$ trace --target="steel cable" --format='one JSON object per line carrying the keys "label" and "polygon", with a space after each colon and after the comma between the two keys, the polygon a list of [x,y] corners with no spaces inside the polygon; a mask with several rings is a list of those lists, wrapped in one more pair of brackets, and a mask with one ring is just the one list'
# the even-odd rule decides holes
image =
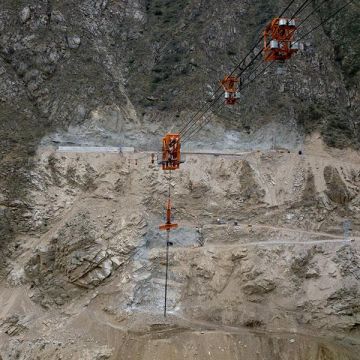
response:
{"label": "steel cable", "polygon": [[[351,0],[341,7],[324,20],[321,23],[314,27],[294,43],[297,43],[304,38],[314,31],[327,22],[355,0]],[[200,125],[193,129],[193,131],[190,131],[193,126],[199,121],[199,118],[194,124],[194,125],[187,130],[187,133],[184,139],[183,143],[188,141],[190,138],[196,134],[206,125],[207,121],[200,122]],[[251,83],[273,63],[272,61],[270,64],[263,69],[260,73],[256,75],[254,79],[251,80],[239,89],[243,89]],[[311,15],[317,11],[326,1],[324,1],[309,14],[301,23],[302,24],[309,19]],[[203,114],[204,115],[208,111],[209,111],[213,104],[217,102],[222,93],[221,93],[219,97],[214,100]],[[260,62],[259,66],[254,69],[247,78],[248,80],[252,74],[256,71],[261,64]],[[262,53],[263,49],[262,49],[253,60],[249,65],[251,65],[258,56]],[[303,6],[306,2],[308,5],[308,1],[305,1],[302,6],[302,10],[307,6]],[[298,10],[296,13],[299,14]],[[295,16],[297,15],[293,15],[293,17]]]}
{"label": "steel cable", "polygon": [[[206,107],[205,103],[198,112],[193,116],[191,118],[183,128],[179,132],[182,138],[186,138],[189,133],[191,133],[191,129],[195,126],[199,119],[195,120],[199,114],[203,115],[218,101],[218,97],[212,101],[210,105],[206,110],[202,112],[202,110]],[[242,60],[233,70],[228,76],[232,76],[236,71],[245,61],[251,53],[255,50],[259,43],[263,40],[264,36],[261,36],[257,42]],[[237,77],[240,77],[255,61],[263,52],[263,47],[243,70],[242,68]],[[305,0],[300,6],[294,14],[292,18],[296,16],[299,12],[305,8],[310,0]],[[295,1],[296,0],[292,0],[279,16],[279,17],[283,16],[286,11],[288,10]],[[222,86],[219,86],[213,95],[215,96]],[[222,96],[223,92],[219,95]]]}

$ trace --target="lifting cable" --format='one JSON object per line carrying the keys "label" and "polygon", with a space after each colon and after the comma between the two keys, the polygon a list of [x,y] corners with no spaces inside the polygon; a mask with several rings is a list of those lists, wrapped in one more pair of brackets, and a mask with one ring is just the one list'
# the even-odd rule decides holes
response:
{"label": "lifting cable", "polygon": [[[203,105],[201,109],[193,116],[181,130],[179,134],[183,137],[183,144],[189,141],[190,138],[198,133],[211,119],[212,113],[208,113],[211,108],[217,103],[222,96],[224,92],[222,92],[217,96],[215,96],[221,88],[220,85],[213,95],[214,97],[209,106]],[[171,228],[177,227],[177,224],[171,224],[171,171],[169,171],[169,178],[167,216],[167,228],[164,226],[160,226],[160,229],[165,227],[167,233],[166,236],[166,266],[165,283],[164,306],[164,315],[166,318],[167,306],[168,276],[169,264],[169,246],[173,244],[170,241],[170,232]],[[273,64],[275,60],[273,60],[258,73],[256,74],[257,69],[262,65],[262,62],[254,69],[251,72],[247,77],[244,84],[238,88],[242,90],[247,87],[261,75]],[[341,7],[324,20],[314,27],[294,43],[298,42],[327,22],[355,0],[351,0]],[[251,50],[235,68],[229,76],[232,76],[241,66],[245,62],[247,58],[255,49],[264,37],[263,35]],[[240,72],[239,77],[251,66],[264,50],[263,47]],[[292,17],[291,20],[304,9],[308,6],[311,0],[305,0],[301,6],[297,10]],[[322,1],[301,23],[302,25],[311,15],[319,9],[326,1]],[[292,0],[279,17],[282,17],[284,14],[296,0]],[[225,106],[223,102],[218,105],[216,110],[219,110],[221,106]],[[203,107],[207,109],[203,113],[202,111]],[[253,79],[250,78],[254,73],[255,75]],[[201,114],[199,118],[196,117]]]}
{"label": "lifting cable", "polygon": [[[219,101],[223,94],[222,90],[219,95],[217,95],[222,86],[220,85],[214,93],[214,98],[211,102],[210,105],[204,104],[198,112],[192,117],[190,119],[180,131],[179,133],[183,138],[183,144],[187,141],[204,127],[210,120],[212,114],[207,112]],[[169,268],[169,246],[173,244],[170,241],[170,231],[173,225],[178,226],[175,224],[171,224],[171,171],[169,171],[168,184],[168,194],[167,217],[166,223],[168,227],[164,226],[160,226],[160,228],[166,229],[166,259],[165,282],[164,305],[164,317],[166,317],[167,311],[168,274]],[[229,76],[232,76],[239,68],[240,70],[239,77],[250,67],[261,54],[263,50],[259,51],[244,68],[240,68],[245,62],[248,57],[252,54],[264,37],[263,35],[241,61],[233,70]],[[248,86],[253,81],[271,64],[270,64],[251,80],[242,87]],[[287,11],[296,0],[292,0],[282,13],[280,17]],[[305,0],[302,6],[298,12],[302,9],[309,0]],[[222,106],[224,106],[224,103],[220,103],[217,107],[217,111]],[[201,117],[195,120],[201,113]],[[256,72],[257,68],[250,74]],[[205,107],[206,109],[202,114],[202,111]]]}
{"label": "lifting cable", "polygon": [[[209,122],[211,120],[210,117],[206,117],[203,121],[198,124],[188,136],[184,138],[182,142],[183,144],[189,141],[190,138],[194,136],[204,128]],[[256,78],[263,74],[274,62],[274,60],[267,65],[251,80],[250,80],[240,87],[240,91],[244,89],[257,79]],[[220,106],[215,110],[219,110],[222,105],[224,106],[224,103],[220,103]],[[250,74],[251,75],[256,71],[259,66]],[[258,64],[261,65],[262,63]]]}
{"label": "lifting cable", "polygon": [[[168,282],[168,278],[169,260],[169,256],[170,236],[170,230],[166,230],[166,261],[165,280],[164,300],[164,317],[166,317],[167,309],[167,298]],[[168,200],[170,203],[171,197],[171,172],[169,169],[168,186]]]}

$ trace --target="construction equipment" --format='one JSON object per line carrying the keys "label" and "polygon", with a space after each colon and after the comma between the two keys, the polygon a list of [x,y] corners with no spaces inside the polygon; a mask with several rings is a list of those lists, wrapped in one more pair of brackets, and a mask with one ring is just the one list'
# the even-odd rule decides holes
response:
{"label": "construction equipment", "polygon": [[166,206],[166,223],[159,226],[159,229],[169,231],[178,227],[178,224],[173,223],[171,222],[172,218],[171,211],[172,211],[171,200],[169,195]]}
{"label": "construction equipment", "polygon": [[[163,170],[169,170],[169,187],[168,198],[166,206],[166,224],[160,225],[159,229],[167,231],[166,252],[166,266],[165,297],[164,316],[166,316],[167,300],[167,291],[169,259],[169,248],[172,244],[169,239],[171,230],[175,229],[179,226],[171,222],[171,191],[170,181],[171,171],[179,169],[182,162],[181,157],[181,144],[183,145],[187,142],[202,129],[211,119],[210,112],[224,95],[225,97],[225,102],[219,105],[235,105],[240,96],[239,91],[244,89],[256,80],[260,76],[276,61],[284,62],[292,57],[299,49],[299,41],[304,38],[330,20],[355,0],[350,0],[324,20],[304,34],[300,39],[295,39],[295,35],[299,26],[309,19],[328,0],[324,0],[297,26],[295,17],[303,11],[311,2],[310,0],[305,0],[289,18],[283,17],[286,12],[292,7],[296,0],[292,0],[280,15],[272,20],[266,27],[262,35],[255,44],[230,74],[225,77],[220,83],[218,88],[214,93],[214,97],[210,104],[205,103],[195,114],[190,117],[178,133],[169,133],[164,136],[162,140],[162,159],[159,163]],[[261,58],[261,54],[263,54],[264,60],[269,63],[257,72],[257,69],[262,66],[262,62],[252,70],[244,82],[243,74],[250,71],[256,60]],[[264,46],[254,55],[258,45],[264,40]],[[239,74],[234,75],[239,69]],[[250,56],[253,57],[248,61]],[[223,91],[218,94],[221,89]]]}
{"label": "construction equipment", "polygon": [[169,246],[173,245],[170,241],[170,231],[177,228],[179,224],[172,223],[172,217],[171,213],[172,209],[171,202],[171,171],[179,169],[181,161],[181,150],[180,133],[168,133],[163,137],[162,144],[162,160],[158,163],[162,165],[162,170],[169,170],[169,182],[168,197],[166,205],[166,223],[159,226],[159,230],[166,231],[166,264],[165,279],[164,312],[164,317],[166,317],[167,309],[167,297],[168,279],[169,257]]}
{"label": "construction equipment", "polygon": [[240,78],[235,76],[225,76],[223,80],[219,81],[224,90],[225,102],[226,105],[234,105],[240,97],[239,86],[240,82]]}
{"label": "construction equipment", "polygon": [[163,137],[162,144],[162,161],[160,162],[163,170],[170,170],[170,171],[179,169],[181,161],[181,152],[180,133],[173,133],[175,134],[168,133]]}
{"label": "construction equipment", "polygon": [[274,18],[266,27],[264,31],[264,61],[284,61],[290,59],[294,53],[296,53],[299,49],[299,43],[294,41],[294,36],[297,29],[295,19],[281,18]]}

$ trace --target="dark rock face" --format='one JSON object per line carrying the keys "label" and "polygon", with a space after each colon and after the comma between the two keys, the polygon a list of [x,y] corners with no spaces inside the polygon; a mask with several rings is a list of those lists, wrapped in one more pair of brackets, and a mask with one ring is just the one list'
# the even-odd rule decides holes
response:
{"label": "dark rock face", "polygon": [[316,248],[312,248],[294,258],[291,264],[291,269],[296,276],[300,278],[304,278],[313,277],[314,273],[311,262],[316,252]]}
{"label": "dark rock face", "polygon": [[315,186],[314,175],[311,170],[308,170],[306,178],[306,183],[305,187],[303,191],[302,198],[305,204],[312,205],[317,199],[316,188]]}
{"label": "dark rock face", "polygon": [[250,165],[247,161],[243,161],[242,164],[240,179],[240,192],[239,192],[245,201],[251,200],[252,201],[260,201],[264,197],[265,191],[261,188],[256,180],[254,171]]}
{"label": "dark rock face", "polygon": [[27,330],[26,323],[26,319],[20,317],[18,314],[15,314],[11,316],[2,321],[0,321],[0,329],[10,336],[16,336],[23,332]]}
{"label": "dark rock face", "polygon": [[[44,130],[48,132],[52,128],[86,121],[91,111],[100,106],[113,104],[126,105],[129,98],[140,114],[161,110],[171,115],[185,108],[196,110],[211,96],[224,72],[228,71],[245,55],[259,33],[259,27],[284,8],[286,2],[280,0],[271,5],[264,1],[249,4],[242,1],[232,4],[232,11],[228,12],[228,4],[212,0],[205,5],[200,2],[179,1],[175,4],[162,0],[147,2],[136,1],[129,3],[125,1],[111,2],[83,0],[79,2],[62,3],[29,1],[26,5],[11,1],[6,2],[0,21],[1,77],[10,79],[1,93],[5,103],[10,104],[15,97],[21,105],[14,107],[25,114],[44,117],[49,123]],[[307,41],[306,51],[298,56],[289,67],[287,75],[280,77],[276,75],[276,70],[267,72],[264,85],[257,85],[244,95],[239,115],[242,120],[241,126],[229,111],[222,111],[220,115],[230,120],[228,126],[250,131],[268,122],[265,118],[275,110],[278,119],[287,118],[295,112],[294,118],[305,131],[311,131],[318,127],[323,128],[329,138],[336,144],[352,137],[358,129],[354,114],[355,106],[344,112],[350,90],[355,105],[357,93],[356,86],[351,86],[349,90],[343,84],[334,54],[333,38],[337,39],[334,28],[328,35],[331,40],[327,39],[321,30]],[[357,75],[356,66],[349,68],[345,59],[340,69]],[[351,53],[357,47],[356,42],[347,41],[347,52]],[[350,9],[341,14],[344,21],[352,14]],[[336,138],[339,132],[344,135],[345,139]],[[324,42],[318,41],[321,36],[326,38]],[[319,21],[315,14],[313,21]]]}
{"label": "dark rock face", "polygon": [[356,250],[349,246],[345,246],[337,251],[337,256],[332,260],[338,264],[342,276],[353,276],[360,281],[360,257]]}
{"label": "dark rock face", "polygon": [[329,198],[333,201],[339,204],[343,205],[348,203],[352,200],[354,196],[348,189],[344,182],[343,182],[337,169],[330,166],[324,167],[324,176],[327,187],[327,191],[326,192]]}
{"label": "dark rock face", "polygon": [[359,290],[356,286],[351,288],[341,289],[335,292],[329,296],[328,300],[327,305],[331,307],[333,311],[337,314],[343,315],[352,316],[359,314],[360,310],[360,303]]}

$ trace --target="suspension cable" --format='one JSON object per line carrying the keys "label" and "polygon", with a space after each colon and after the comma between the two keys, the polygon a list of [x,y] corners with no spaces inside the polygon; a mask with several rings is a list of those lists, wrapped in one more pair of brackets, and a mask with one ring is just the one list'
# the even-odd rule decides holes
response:
{"label": "suspension cable", "polygon": [[324,20],[314,27],[295,42],[296,43],[303,39],[311,33],[316,30],[334,17],[341,11],[344,9],[354,1],[355,0],[350,0],[344,5],[338,9],[328,17]]}
{"label": "suspension cable", "polygon": [[[198,125],[183,141],[183,144],[189,141],[190,138],[194,136],[205,127],[210,120],[210,117],[207,117],[200,123]],[[240,89],[242,90],[249,86],[250,84],[251,83],[256,80],[257,76],[258,77],[266,71],[274,62],[275,61],[272,61],[254,77],[255,78],[242,85]],[[224,105],[222,102],[221,105]],[[217,110],[220,108],[219,106]],[[260,65],[262,64],[261,62]]]}
{"label": "suspension cable", "polygon": [[[200,110],[192,117],[190,119],[186,124],[180,131],[180,135],[185,138],[190,132],[191,134],[191,129],[195,126],[198,121],[199,123],[199,118],[195,120],[199,114],[205,114],[210,108],[216,104],[218,98],[215,98],[211,103],[209,107],[205,111],[201,112],[206,106],[206,104],[202,106]],[[264,36],[262,35],[257,42],[253,47],[236,67],[232,71],[229,76],[232,76],[241,66],[246,60],[251,53],[255,50],[259,43],[263,40]],[[264,49],[262,48],[250,62],[246,67],[241,70],[237,77],[240,77],[255,61],[262,53]],[[305,0],[291,18],[295,17],[301,10],[303,10],[307,6],[310,0]],[[286,8],[282,12],[279,17],[283,16],[284,14],[291,6],[296,0],[292,0]],[[222,86],[219,86],[213,95],[215,96]],[[219,95],[222,96],[223,92]]]}
{"label": "suspension cable", "polygon": [[290,20],[292,20],[304,9],[310,4],[312,0],[306,0],[297,10],[292,16]]}
{"label": "suspension cable", "polygon": [[[187,131],[187,134],[183,137],[186,143],[189,139],[189,138],[193,136],[197,133],[205,126],[207,122],[206,120],[202,122],[198,119],[194,123]],[[351,0],[341,7],[324,20],[321,23],[314,27],[299,39],[295,41],[298,42],[327,22],[355,0]],[[263,69],[260,73],[255,76],[255,78],[246,83],[244,86],[240,87],[240,89],[244,89],[246,87],[251,83],[272,64],[272,62]],[[301,22],[302,25],[321,5],[327,1],[324,1]],[[219,97],[217,97],[203,114],[204,114],[218,101]],[[253,63],[256,58],[263,52],[263,48],[256,56],[253,60],[249,65]],[[304,4],[309,4],[307,0],[300,6],[303,10],[306,6]],[[255,69],[255,70],[251,72],[248,78],[255,72],[260,65]],[[194,128],[193,127],[199,120],[200,124]],[[297,10],[296,14],[300,13]],[[193,131],[190,129],[193,128]],[[295,16],[297,15],[293,15],[293,17]],[[219,95],[222,96],[222,94]]]}
{"label": "suspension cable", "polygon": [[185,133],[182,134],[182,137],[183,139],[187,137],[189,133],[191,133],[192,130],[194,126],[198,123],[201,118],[202,115],[203,117],[219,100],[223,96],[223,92],[221,92],[212,102],[204,112],[203,111],[201,115],[192,125],[192,126],[187,129]]}
{"label": "suspension cable", "polygon": [[305,19],[304,19],[298,24],[298,28],[305,22],[310,18],[310,16],[314,14],[324,3],[329,1],[330,0],[325,0],[323,1],[314,9],[312,10],[314,11],[310,12],[310,15],[309,13]]}
{"label": "suspension cable", "polygon": [[[252,48],[245,56],[241,61],[233,70],[228,76],[232,76],[236,71],[236,70],[240,68],[249,56],[256,48],[263,39],[263,35],[261,38],[259,38],[255,45]],[[204,104],[196,114],[190,118],[190,120],[183,126],[179,132],[183,137],[185,133],[188,130],[189,126],[199,113],[205,108],[207,104]],[[215,91],[213,96],[216,96],[217,92],[222,89],[222,88],[221,84]],[[240,75],[250,66],[251,66],[252,61],[251,63],[247,65],[243,70],[242,68]],[[223,93],[222,91],[221,96]]]}
{"label": "suspension cable", "polygon": [[[184,138],[182,142],[183,144],[187,143],[190,139],[192,137],[202,129],[211,119],[210,120],[211,113],[205,113],[202,118],[200,122],[197,125],[197,126],[193,128],[191,132]],[[220,102],[216,108],[215,107],[214,112],[220,109],[225,104],[222,102]]]}

